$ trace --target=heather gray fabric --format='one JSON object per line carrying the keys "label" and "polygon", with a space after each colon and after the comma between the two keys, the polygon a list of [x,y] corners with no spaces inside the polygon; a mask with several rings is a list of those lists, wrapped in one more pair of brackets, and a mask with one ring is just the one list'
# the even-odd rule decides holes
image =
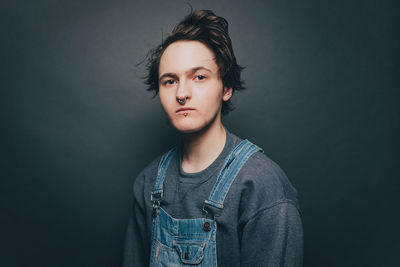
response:
{"label": "heather gray fabric", "polygon": [[[256,152],[248,160],[239,172],[226,197],[222,214],[217,219],[217,254],[218,266],[302,266],[303,250],[303,231],[296,191],[290,183],[285,174],[278,165],[261,152]],[[213,163],[203,171],[195,173],[185,173],[181,167],[181,146],[172,160],[167,172],[164,184],[164,196],[161,205],[171,216],[179,219],[205,217],[202,208],[203,202],[208,196],[214,184],[225,158],[229,153],[242,139],[227,130],[227,138],[223,151]],[[134,196],[133,210],[129,220],[125,244],[123,266],[148,266],[151,238],[152,204],[150,200],[150,194],[154,186],[160,155],[143,170],[135,180],[133,192]]]}

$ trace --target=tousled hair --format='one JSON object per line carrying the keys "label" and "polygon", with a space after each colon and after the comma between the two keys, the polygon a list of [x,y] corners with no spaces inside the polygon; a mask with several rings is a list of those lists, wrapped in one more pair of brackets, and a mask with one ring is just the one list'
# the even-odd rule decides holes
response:
{"label": "tousled hair", "polygon": [[[220,77],[224,87],[232,87],[232,94],[237,90],[245,90],[244,83],[241,78],[241,71],[245,68],[237,64],[233,50],[231,40],[228,34],[228,23],[224,18],[217,16],[210,10],[198,10],[193,11],[177,24],[172,31],[162,43],[149,51],[146,57],[147,76],[145,76],[145,84],[148,85],[147,91],[154,91],[154,97],[159,93],[159,64],[163,53],[168,46],[173,43],[179,41],[198,41],[202,43],[212,50],[214,54]],[[222,107],[221,112],[224,116],[234,109],[231,100],[222,102]]]}

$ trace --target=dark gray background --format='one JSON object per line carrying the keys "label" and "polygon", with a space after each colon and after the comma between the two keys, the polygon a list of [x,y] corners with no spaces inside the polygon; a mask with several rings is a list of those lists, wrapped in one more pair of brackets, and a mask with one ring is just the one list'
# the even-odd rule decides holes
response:
{"label": "dark gray background", "polygon": [[[0,266],[120,266],[125,230],[132,200],[132,184],[138,172],[156,156],[174,144],[177,134],[167,123],[157,98],[153,100],[138,77],[145,74],[143,65],[136,67],[150,48],[157,44],[190,9],[185,1],[3,1],[0,9],[1,33],[1,143],[0,222]],[[397,266],[400,244],[398,196],[399,190],[399,92],[399,10],[397,1],[203,1],[190,1],[195,9],[211,9],[228,20],[234,49],[239,63],[247,67],[243,74],[248,90],[234,95],[235,111],[224,118],[224,123],[232,132],[257,144],[283,168],[299,193],[305,236],[305,266]]]}

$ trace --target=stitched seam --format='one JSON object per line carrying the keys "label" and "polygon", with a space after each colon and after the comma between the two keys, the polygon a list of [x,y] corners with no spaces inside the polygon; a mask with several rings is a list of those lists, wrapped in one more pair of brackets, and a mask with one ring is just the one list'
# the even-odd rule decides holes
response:
{"label": "stitched seam", "polygon": [[295,202],[291,200],[287,199],[283,200],[282,200],[275,202],[269,206],[262,208],[257,211],[251,216],[246,220],[245,221],[244,220],[245,224],[257,216],[257,215],[278,205],[287,203],[292,205],[299,211]]}

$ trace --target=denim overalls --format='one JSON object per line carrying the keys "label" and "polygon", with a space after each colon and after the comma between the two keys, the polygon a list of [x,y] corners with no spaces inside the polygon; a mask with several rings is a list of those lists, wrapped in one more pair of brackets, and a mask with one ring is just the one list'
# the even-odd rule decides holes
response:
{"label": "denim overalls", "polygon": [[[154,188],[151,194],[151,200],[153,204],[152,237],[152,241],[150,257],[150,266],[184,266],[191,265],[212,267],[217,265],[216,240],[217,222],[216,224],[215,217],[219,216],[223,208],[223,203],[231,185],[242,166],[252,154],[263,150],[247,140],[244,140],[237,145],[227,157],[220,171],[215,184],[207,200],[204,201],[203,208],[205,214],[205,218],[189,219],[176,219],[170,216],[160,205],[163,195],[163,183],[168,166],[177,149],[176,146],[164,154],[159,162],[158,172]],[[208,219],[207,214],[211,215],[213,219]]]}

